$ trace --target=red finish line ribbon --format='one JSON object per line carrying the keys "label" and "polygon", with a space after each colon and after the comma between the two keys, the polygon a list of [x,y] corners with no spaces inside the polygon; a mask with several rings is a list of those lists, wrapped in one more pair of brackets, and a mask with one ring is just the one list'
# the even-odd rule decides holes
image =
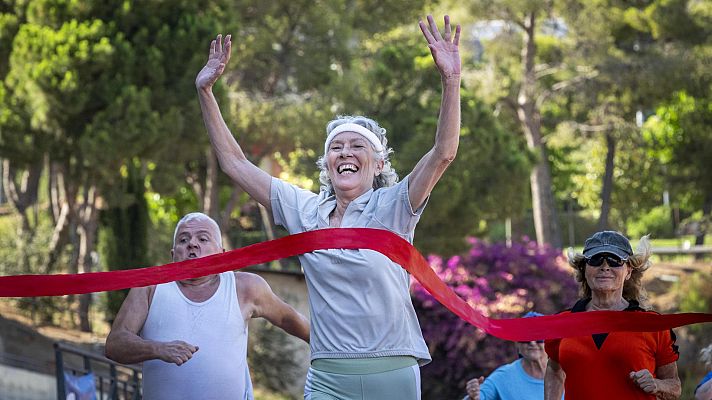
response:
{"label": "red finish line ribbon", "polygon": [[215,274],[318,250],[333,249],[370,249],[381,253],[406,269],[442,304],[461,318],[489,334],[506,340],[523,341],[579,336],[618,331],[659,331],[690,324],[712,321],[712,314],[694,313],[665,314],[601,311],[565,314],[522,319],[493,319],[486,317],[471,307],[448,287],[433,271],[425,259],[411,244],[389,231],[369,228],[339,228],[317,230],[297,234],[198,259],[192,259],[160,266],[139,269],[78,274],[0,276],[0,297],[56,296],[114,290],[145,286]]}

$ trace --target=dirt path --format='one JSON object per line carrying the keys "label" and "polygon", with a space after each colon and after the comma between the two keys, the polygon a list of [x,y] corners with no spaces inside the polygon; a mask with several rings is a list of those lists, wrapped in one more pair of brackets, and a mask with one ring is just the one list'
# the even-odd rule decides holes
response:
{"label": "dirt path", "polygon": [[64,342],[98,354],[103,354],[104,336],[56,327],[34,327],[31,321],[18,312],[8,300],[1,300],[0,305],[0,363],[43,373],[55,374],[55,357],[53,345],[56,341]]}
{"label": "dirt path", "polygon": [[677,284],[692,274],[697,272],[712,276],[712,263],[680,264],[665,262],[658,262],[653,264],[652,268],[645,272],[643,281],[654,309],[660,312],[669,313],[678,311],[680,295],[678,286]]}

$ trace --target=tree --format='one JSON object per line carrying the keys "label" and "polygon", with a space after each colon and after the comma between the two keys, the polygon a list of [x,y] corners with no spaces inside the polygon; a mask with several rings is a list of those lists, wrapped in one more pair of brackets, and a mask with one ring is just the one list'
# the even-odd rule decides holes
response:
{"label": "tree", "polygon": [[650,145],[651,152],[665,168],[669,185],[681,194],[677,196],[682,206],[691,211],[701,210],[701,216],[696,222],[695,236],[697,245],[704,244],[705,235],[709,232],[712,219],[712,184],[707,173],[712,167],[712,103],[710,99],[697,99],[683,92],[679,92],[668,104],[659,107],[654,117],[648,120],[644,127],[644,134]]}
{"label": "tree", "polygon": [[[125,176],[121,183],[122,187],[116,191],[117,195],[124,195],[124,201],[114,200],[111,208],[102,210],[100,220],[105,228],[100,236],[100,245],[106,258],[105,263],[113,270],[129,269],[150,266],[148,246],[148,228],[149,220],[147,202],[145,196],[146,192],[144,175],[137,160],[128,163]],[[112,322],[118,312],[128,290],[108,292],[107,320]]]}
{"label": "tree", "polygon": [[[640,132],[641,119],[678,88],[690,86],[692,82],[684,71],[695,70],[694,44],[704,37],[702,25],[695,21],[687,1],[657,1],[638,3],[610,1],[601,3],[574,3],[562,10],[574,45],[570,47],[570,58],[576,58],[597,72],[595,77],[586,81],[570,99],[577,102],[575,119],[583,122],[576,125],[576,129],[591,140],[603,142],[606,149],[600,186],[600,208],[598,229],[622,228],[625,224],[620,222],[612,224],[609,220],[612,211],[616,211],[620,217],[637,215],[642,203],[652,202],[643,198],[645,192],[659,196],[663,189],[654,189],[656,171],[648,170],[644,175],[648,176],[646,190],[636,191],[622,182],[629,173],[632,181],[641,167],[630,165],[631,152],[644,145]],[[644,164],[646,159],[637,159]]]}
{"label": "tree", "polygon": [[[16,238],[16,244],[21,261],[23,271],[30,272],[30,260],[25,248],[27,243],[33,239],[38,219],[36,206],[43,163],[43,154],[41,150],[46,147],[31,134],[21,134],[17,135],[13,133],[31,131],[27,117],[26,104],[14,97],[14,91],[3,82],[0,86],[0,126],[0,154],[13,154],[13,159],[2,159],[2,187],[4,196],[18,212],[21,218],[21,223]],[[10,2],[0,5],[0,61],[0,78],[4,79],[8,75],[10,68],[10,49],[24,18],[23,5]]]}
{"label": "tree", "polygon": [[[473,14],[489,20],[497,20],[502,28],[494,39],[495,45],[498,40],[497,48],[506,50],[501,55],[493,48],[486,50],[485,55],[495,66],[495,70],[506,75],[503,87],[487,89],[499,95],[498,101],[508,107],[511,114],[518,121],[520,130],[524,135],[529,150],[536,155],[536,162],[530,174],[530,184],[533,216],[535,229],[538,243],[561,247],[562,243],[552,181],[548,147],[544,139],[541,108],[553,91],[562,89],[566,84],[562,83],[556,88],[551,78],[552,73],[560,68],[560,60],[552,60],[558,63],[551,65],[543,62],[537,49],[538,36],[541,32],[546,18],[554,13],[554,2],[549,0],[539,1],[529,1],[512,0],[501,2],[479,1],[472,5]],[[513,53],[518,47],[519,53],[518,57]],[[497,26],[493,23],[488,29]]]}
{"label": "tree", "polygon": [[[403,23],[414,23],[425,2],[399,0],[385,3],[369,1],[344,2],[336,1],[315,3],[307,1],[279,1],[262,3],[257,6],[252,2],[237,3],[239,19],[233,38],[240,38],[234,46],[232,67],[226,73],[227,89],[231,100],[228,122],[234,127],[234,133],[240,136],[240,142],[248,157],[259,165],[274,165],[273,155],[277,152],[283,155],[308,153],[309,164],[301,164],[308,175],[313,177],[315,155],[310,153],[323,145],[323,127],[334,115],[334,106],[343,102],[344,92],[334,96],[332,88],[344,79],[343,72],[361,52],[360,42]],[[259,213],[253,225],[271,228],[271,221],[262,207],[250,207]],[[363,23],[362,16],[380,11],[379,18]],[[232,189],[231,199],[236,198],[236,189]],[[277,167],[271,172],[277,174]]]}
{"label": "tree", "polygon": [[[50,272],[66,244],[71,243],[71,259],[68,272],[88,272],[96,267],[95,249],[98,226],[98,207],[115,199],[121,207],[124,197],[116,191],[121,169],[133,162],[133,157],[175,160],[176,155],[165,152],[167,137],[195,132],[200,119],[183,119],[195,101],[191,85],[175,85],[174,80],[193,74],[200,62],[194,52],[196,38],[207,37],[216,30],[217,17],[199,13],[200,6],[190,2],[177,1],[170,7],[156,3],[147,3],[135,6],[122,2],[87,2],[79,3],[49,0],[36,0],[26,4],[26,21],[19,26],[12,48],[5,86],[11,92],[21,123],[5,123],[3,129],[3,144],[10,150],[13,143],[42,143],[47,151],[52,205],[51,209],[56,225],[44,272]],[[81,296],[79,311],[81,328],[87,330],[91,329],[88,318],[89,296]],[[2,155],[16,162],[19,155],[8,151]],[[173,57],[187,61],[183,63],[170,62]],[[44,156],[39,145],[34,154]]]}
{"label": "tree", "polygon": [[[481,32],[484,45],[483,61],[488,68],[476,72],[480,76],[499,76],[479,91],[482,95],[508,106],[504,117],[518,120],[530,146],[541,138],[540,147],[547,155],[537,159],[541,164],[548,163],[552,184],[547,188],[546,167],[532,171],[532,189],[535,226],[544,224],[537,209],[543,204],[566,203],[569,209],[588,208],[598,219],[598,229],[624,229],[627,221],[659,202],[661,190],[653,188],[661,182],[648,160],[632,156],[644,153],[639,121],[679,87],[700,87],[699,79],[690,80],[687,71],[698,71],[703,52],[696,50],[705,40],[704,7],[693,7],[693,3],[683,0],[634,3],[613,0],[602,2],[581,2],[576,0],[525,2],[513,0],[504,2],[475,2],[473,13],[488,19],[475,25],[475,30]],[[556,193],[554,203],[535,193]],[[595,167],[596,181],[591,180],[591,166]],[[593,193],[596,197],[595,203],[587,202]],[[569,177],[585,185],[573,185]],[[641,183],[640,172],[649,178]],[[537,228],[537,238],[541,237],[542,228]]]}
{"label": "tree", "polygon": [[[471,88],[465,87],[462,91],[462,127],[458,155],[434,189],[418,227],[415,242],[420,251],[451,254],[466,249],[465,236],[484,233],[491,223],[522,213],[526,196],[520,189],[527,176],[531,158],[516,136],[512,135],[496,121],[491,108],[475,97]],[[344,77],[332,89],[335,114],[362,114],[375,119],[388,131],[388,145],[393,148],[392,163],[402,179],[432,146],[436,129],[438,112],[440,105],[440,83],[426,46],[421,41],[415,24],[411,24],[363,41],[360,57],[343,70]],[[310,165],[321,154],[317,150],[308,161]]]}

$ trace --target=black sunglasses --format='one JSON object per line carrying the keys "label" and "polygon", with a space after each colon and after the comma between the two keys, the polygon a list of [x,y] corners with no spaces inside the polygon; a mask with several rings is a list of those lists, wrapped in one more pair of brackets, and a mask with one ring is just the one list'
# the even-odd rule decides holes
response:
{"label": "black sunglasses", "polygon": [[604,260],[606,261],[608,266],[614,268],[622,267],[628,260],[626,259],[622,259],[614,255],[606,254],[599,254],[592,257],[586,257],[585,260],[587,264],[594,267],[598,267],[602,265]]}
{"label": "black sunglasses", "polygon": [[[536,343],[540,344],[546,342],[543,340],[535,340]],[[520,341],[517,343],[527,344],[531,342],[528,341]]]}

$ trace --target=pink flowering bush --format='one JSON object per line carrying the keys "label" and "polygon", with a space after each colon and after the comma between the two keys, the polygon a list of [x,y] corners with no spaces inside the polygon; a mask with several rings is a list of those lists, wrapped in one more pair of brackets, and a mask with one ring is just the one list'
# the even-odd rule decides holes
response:
{"label": "pink flowering bush", "polygon": [[[559,251],[546,246],[540,246],[525,238],[522,243],[514,243],[510,248],[502,244],[489,244],[478,239],[470,238],[471,248],[467,254],[452,257],[446,260],[436,254],[429,257],[430,265],[440,278],[472,306],[485,315],[492,318],[515,318],[530,310],[546,314],[552,314],[570,307],[576,299],[577,287],[572,271]],[[423,394],[424,399],[460,399],[465,395],[464,388],[467,379],[488,375],[497,367],[517,358],[513,343],[487,335],[455,315],[435,300],[416,280],[412,283],[412,297],[425,339],[434,361],[421,369]]]}

